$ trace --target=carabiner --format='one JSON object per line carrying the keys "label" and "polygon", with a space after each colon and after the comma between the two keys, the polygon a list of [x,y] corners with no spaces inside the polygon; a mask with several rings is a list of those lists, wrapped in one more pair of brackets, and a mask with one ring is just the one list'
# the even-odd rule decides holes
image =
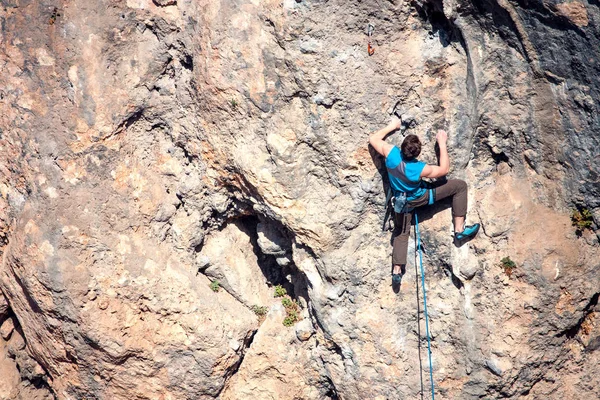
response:
{"label": "carabiner", "polygon": [[374,54],[375,50],[371,42],[371,38],[374,31],[374,24],[373,26],[370,22],[367,27],[368,42],[368,46],[367,51],[368,49],[368,55],[371,56]]}

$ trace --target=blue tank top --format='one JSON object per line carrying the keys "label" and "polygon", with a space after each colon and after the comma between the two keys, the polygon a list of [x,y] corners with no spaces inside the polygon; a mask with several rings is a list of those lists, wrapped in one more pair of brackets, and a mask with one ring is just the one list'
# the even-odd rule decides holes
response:
{"label": "blue tank top", "polygon": [[417,160],[405,161],[400,150],[395,145],[386,158],[386,166],[391,187],[396,192],[403,192],[407,194],[407,201],[415,200],[420,197],[426,192],[425,188],[421,187],[421,180],[420,176],[427,163]]}

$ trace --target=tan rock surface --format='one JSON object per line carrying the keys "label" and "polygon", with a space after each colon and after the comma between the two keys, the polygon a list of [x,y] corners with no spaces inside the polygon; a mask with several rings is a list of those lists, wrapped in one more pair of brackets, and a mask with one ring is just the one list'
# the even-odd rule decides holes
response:
{"label": "tan rock surface", "polygon": [[314,338],[308,342],[301,343],[296,337],[295,330],[281,325],[286,313],[280,304],[273,307],[253,339],[252,345],[246,354],[243,363],[237,373],[229,382],[222,394],[221,399],[230,400],[242,398],[263,399],[319,399],[323,397],[319,389],[327,385],[325,378],[321,373],[323,366],[314,359],[318,356],[317,344]]}
{"label": "tan rock surface", "polygon": [[208,258],[210,266],[203,272],[209,277],[218,281],[220,285],[239,301],[249,307],[254,305],[263,306],[272,303],[273,297],[272,291],[267,285],[266,279],[259,265],[257,255],[254,248],[255,244],[251,243],[251,234],[257,235],[255,230],[252,234],[239,223],[229,223],[222,231],[213,233],[208,237],[202,250],[202,254]]}
{"label": "tan rock surface", "polygon": [[0,340],[0,400],[11,400],[17,398],[18,386],[20,382],[20,375],[13,359],[9,358],[5,342]]}
{"label": "tan rock surface", "polygon": [[14,323],[12,318],[8,318],[4,320],[4,321],[0,326],[0,336],[3,340],[8,341],[10,338],[14,330]]}
{"label": "tan rock surface", "polygon": [[567,18],[572,22],[579,27],[584,27],[588,25],[589,21],[588,14],[585,6],[583,3],[576,1],[566,2],[557,4],[556,7],[558,10],[559,14]]}
{"label": "tan rock surface", "polygon": [[0,291],[0,318],[3,318],[7,313],[9,309],[9,305],[6,299],[2,293]]}

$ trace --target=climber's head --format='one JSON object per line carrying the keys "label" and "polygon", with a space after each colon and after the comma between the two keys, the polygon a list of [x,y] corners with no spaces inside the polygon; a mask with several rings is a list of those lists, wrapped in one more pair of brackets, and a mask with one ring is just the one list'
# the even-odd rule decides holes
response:
{"label": "climber's head", "polygon": [[405,138],[401,146],[401,149],[403,157],[406,161],[412,160],[419,156],[421,149],[421,143],[417,135],[412,134],[408,134]]}

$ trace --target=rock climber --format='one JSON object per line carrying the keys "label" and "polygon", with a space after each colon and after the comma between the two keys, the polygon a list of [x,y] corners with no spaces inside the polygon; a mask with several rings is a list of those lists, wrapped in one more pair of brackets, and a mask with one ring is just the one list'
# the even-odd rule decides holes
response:
{"label": "rock climber", "polygon": [[396,235],[393,241],[392,268],[392,285],[399,287],[406,266],[408,242],[412,217],[412,209],[430,204],[448,197],[452,197],[452,210],[454,229],[454,236],[458,245],[462,244],[474,237],[480,228],[480,224],[465,225],[465,217],[467,213],[467,185],[465,181],[457,179],[450,179],[439,186],[428,188],[422,178],[441,178],[448,174],[450,165],[447,148],[447,133],[443,130],[438,130],[436,137],[439,148],[439,165],[430,165],[417,159],[421,151],[421,143],[417,135],[410,134],[405,137],[400,149],[396,146],[385,142],[386,136],[402,127],[402,121],[395,116],[387,126],[371,134],[369,138],[370,145],[380,154],[384,157],[390,183],[394,196],[401,192],[406,194],[406,206],[401,213],[394,213]]}

